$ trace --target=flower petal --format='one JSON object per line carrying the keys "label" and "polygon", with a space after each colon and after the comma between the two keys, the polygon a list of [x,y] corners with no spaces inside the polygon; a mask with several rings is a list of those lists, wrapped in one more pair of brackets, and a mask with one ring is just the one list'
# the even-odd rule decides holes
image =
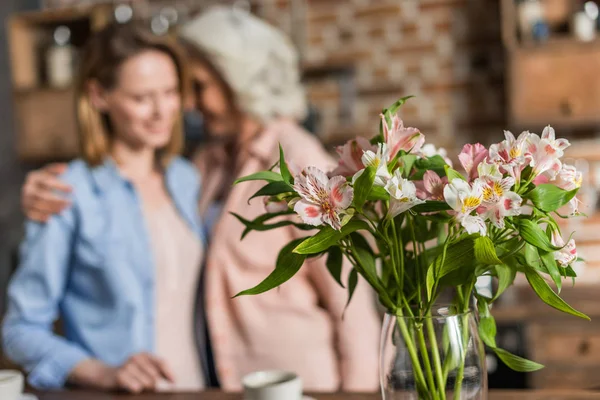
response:
{"label": "flower petal", "polygon": [[346,178],[342,176],[337,176],[330,179],[327,185],[327,192],[329,193],[331,204],[336,210],[344,210],[349,207],[352,202],[353,198],[353,191],[352,187],[348,184]]}
{"label": "flower petal", "polygon": [[485,222],[481,217],[477,216],[465,215],[461,215],[460,220],[461,224],[469,234],[479,233],[482,236],[486,236],[487,232],[487,228]]}
{"label": "flower petal", "polygon": [[323,225],[323,211],[320,206],[307,202],[303,200],[299,200],[294,206],[294,211],[303,219],[304,223],[315,226]]}

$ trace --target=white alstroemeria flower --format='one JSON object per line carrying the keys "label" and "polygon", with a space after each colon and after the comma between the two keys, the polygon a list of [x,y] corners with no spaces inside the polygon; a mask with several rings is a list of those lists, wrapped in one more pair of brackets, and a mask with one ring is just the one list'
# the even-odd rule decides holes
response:
{"label": "white alstroemeria flower", "polygon": [[484,220],[480,216],[466,215],[459,215],[459,219],[462,225],[469,234],[479,233],[482,237],[487,235],[487,227]]}
{"label": "white alstroemeria flower", "polygon": [[516,140],[514,136],[510,131],[504,131],[505,136],[505,140],[500,143],[491,145],[489,149],[489,161],[500,165],[504,171],[513,177],[516,181],[520,181],[521,173],[522,169],[527,165],[529,161],[525,156],[525,147],[527,139],[531,134],[527,131],[522,132]]}
{"label": "white alstroemeria flower", "polygon": [[336,176],[329,179],[325,173],[317,168],[313,167],[307,167],[299,174],[295,178],[294,188],[302,198],[294,204],[294,209],[301,217],[305,223],[316,226],[326,223],[335,229],[340,230],[342,226],[342,218],[346,213],[346,209],[351,205],[353,198],[353,190],[346,180],[343,176]]}
{"label": "white alstroemeria flower", "polygon": [[508,216],[515,216],[521,214],[521,206],[522,200],[520,196],[514,192],[509,190],[514,186],[515,180],[511,175],[502,179],[502,174],[499,169],[499,165],[493,164],[481,163],[479,167],[479,172],[480,178],[483,182],[483,210],[479,210],[481,214],[485,219],[489,219],[497,228],[504,228],[504,218]]}
{"label": "white alstroemeria flower", "polygon": [[456,213],[457,219],[469,234],[478,232],[483,236],[487,234],[487,229],[484,220],[479,216],[472,216],[470,213],[480,207],[483,201],[483,190],[484,182],[478,178],[470,184],[462,179],[456,178],[444,188],[444,199]]}
{"label": "white alstroemeria flower", "polygon": [[444,188],[444,199],[455,212],[462,214],[467,214],[476,209],[482,204],[483,198],[483,181],[477,179],[471,184],[459,178],[456,178]]}
{"label": "white alstroemeria flower", "polygon": [[577,252],[576,245],[574,239],[570,239],[566,245],[562,237],[559,232],[555,230],[552,233],[551,238],[551,242],[554,246],[561,247],[561,249],[554,252],[554,258],[561,266],[565,267],[571,265],[577,258]]}
{"label": "white alstroemeria flower", "polygon": [[[580,188],[582,184],[583,178],[582,172],[577,170],[573,165],[563,164],[561,170],[557,174],[555,178],[551,183],[564,190],[571,191]],[[579,205],[580,201],[577,197],[573,197],[568,203],[571,215],[575,215],[579,214]]]}
{"label": "white alstroemeria flower", "polygon": [[416,188],[413,182],[403,178],[400,171],[396,170],[394,174],[385,187],[386,191],[391,195],[387,217],[392,218],[419,204],[425,203],[425,201],[418,198]]}
{"label": "white alstroemeria flower", "polygon": [[565,149],[571,145],[566,139],[555,139],[555,132],[552,127],[548,126],[544,130],[541,138],[535,134],[530,134],[527,139],[525,148],[526,156],[530,161],[530,165],[533,169],[534,177],[546,172],[550,179],[554,179],[563,166],[560,159],[563,155]]}
{"label": "white alstroemeria flower", "polygon": [[508,216],[517,216],[522,214],[522,198],[517,193],[508,191],[510,192],[503,193],[501,197],[495,203],[484,203],[485,210],[482,214],[483,217],[490,220],[497,228],[503,229],[505,226],[504,218]]}
{"label": "white alstroemeria flower", "polygon": [[[364,151],[361,160],[365,168],[371,166],[376,169],[376,174],[374,184],[376,186],[384,187],[389,179],[390,175],[387,164],[390,160],[388,149],[385,144],[380,143],[376,152],[369,150]],[[353,176],[352,180],[353,184],[359,176],[361,176],[365,169],[359,171]]]}
{"label": "white alstroemeria flower", "polygon": [[577,170],[574,166],[567,164],[563,164],[561,170],[557,174],[555,178],[551,183],[555,184],[559,188],[569,191],[580,188],[582,184],[583,176],[581,172]]}

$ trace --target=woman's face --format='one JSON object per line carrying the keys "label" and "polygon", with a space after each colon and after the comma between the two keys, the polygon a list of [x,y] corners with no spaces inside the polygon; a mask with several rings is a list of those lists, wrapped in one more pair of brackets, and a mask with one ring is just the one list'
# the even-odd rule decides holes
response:
{"label": "woman's face", "polygon": [[117,140],[122,140],[134,148],[146,148],[159,149],[165,147],[170,141],[174,126],[180,116],[181,104],[180,85],[176,66],[172,58],[165,53],[155,50],[149,50],[128,59],[122,65],[118,74],[116,87],[109,90],[103,90],[98,87],[91,89],[98,94],[94,97],[97,107],[108,114]]}
{"label": "woman's face", "polygon": [[203,63],[197,61],[192,63],[191,69],[194,86],[194,105],[203,115],[205,122],[205,126],[210,136],[223,138],[237,135],[239,121],[232,111],[233,105],[229,102],[227,94],[218,79]]}

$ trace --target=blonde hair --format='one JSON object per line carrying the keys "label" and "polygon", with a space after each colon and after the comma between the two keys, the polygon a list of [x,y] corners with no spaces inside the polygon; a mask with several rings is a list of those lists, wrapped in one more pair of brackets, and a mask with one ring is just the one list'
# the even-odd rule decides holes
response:
{"label": "blonde hair", "polygon": [[[118,83],[118,77],[120,68],[125,61],[145,51],[152,50],[161,52],[169,56],[175,64],[179,81],[180,96],[183,104],[184,92],[187,88],[187,72],[181,55],[175,44],[154,35],[139,25],[132,23],[123,25],[113,24],[109,25],[98,32],[89,40],[84,51],[77,82],[75,95],[77,120],[79,131],[81,156],[90,166],[96,166],[101,164],[109,153],[113,133],[108,115],[102,113],[94,107],[89,96],[87,87],[90,81],[95,80],[106,90],[113,89]],[[158,151],[157,155],[161,164],[166,165],[170,158],[180,153],[183,147],[182,117],[175,123],[170,140],[165,147]]]}

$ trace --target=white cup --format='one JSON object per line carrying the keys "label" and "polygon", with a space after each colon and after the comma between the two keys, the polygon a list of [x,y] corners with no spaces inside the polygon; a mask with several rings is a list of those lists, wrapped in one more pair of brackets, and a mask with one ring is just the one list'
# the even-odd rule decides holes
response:
{"label": "white cup", "polygon": [[22,395],[24,384],[24,380],[23,376],[19,371],[13,370],[0,370],[0,399],[5,400],[20,400]]}
{"label": "white cup", "polygon": [[268,371],[258,371],[245,376],[242,380],[244,391],[244,400],[302,400],[302,382],[299,376],[291,372],[274,370]]}

